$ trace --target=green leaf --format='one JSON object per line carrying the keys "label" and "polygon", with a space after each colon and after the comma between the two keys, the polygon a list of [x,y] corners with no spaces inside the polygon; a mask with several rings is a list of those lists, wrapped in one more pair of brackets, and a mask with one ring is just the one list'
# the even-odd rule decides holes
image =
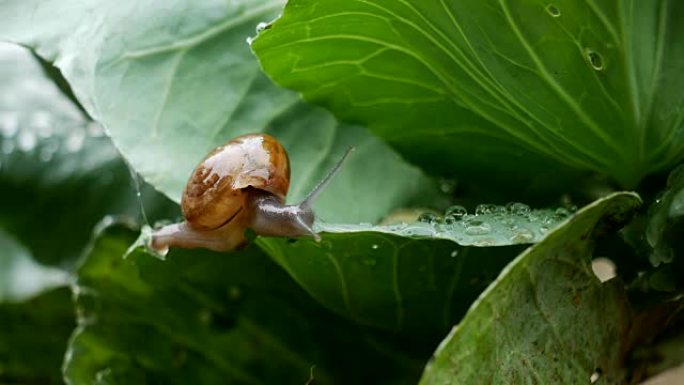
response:
{"label": "green leaf", "polygon": [[53,385],[62,384],[61,366],[68,338],[75,325],[73,306],[69,289],[65,287],[60,287],[42,292],[24,302],[0,303],[0,383],[7,384],[36,384]]}
{"label": "green leaf", "polygon": [[[631,283],[631,289],[644,295],[643,299],[652,301],[664,295],[661,299],[670,300],[681,296],[684,292],[684,240],[681,236],[684,232],[684,164],[671,171],[668,179],[666,188],[662,191],[651,205],[647,213],[628,236],[630,240],[639,251],[647,256],[649,264],[648,269],[643,269],[635,281]],[[646,293],[656,294],[651,297]]]}
{"label": "green leaf", "polygon": [[594,275],[590,267],[594,238],[601,234],[619,229],[631,216],[641,203],[639,197],[631,193],[617,193],[600,200],[584,208],[575,216],[553,231],[541,242],[531,247],[510,264],[473,305],[464,318],[441,344],[424,373],[421,384],[492,383],[589,383],[591,378],[605,384],[624,383],[626,374],[622,353],[628,348],[628,331],[631,326],[632,315],[621,280],[614,279],[602,284]]}
{"label": "green leaf", "polygon": [[627,187],[632,186],[648,173],[669,168],[684,156],[684,46],[679,42],[684,30],[684,3],[675,0],[647,1],[579,1],[441,0],[289,0],[281,18],[261,33],[252,45],[267,73],[280,85],[300,91],[307,100],[327,107],[342,119],[362,122],[413,162],[432,172],[453,173],[468,178],[516,180],[559,170],[559,165],[608,174]]}
{"label": "green leaf", "polygon": [[33,261],[28,251],[0,228],[0,298],[0,384],[61,384],[61,363],[68,337],[74,326],[74,316],[70,292],[67,287],[70,278],[67,272],[53,267],[43,266]]}
{"label": "green leaf", "polygon": [[524,248],[520,246],[496,247],[461,247],[451,241],[407,238],[402,236],[372,232],[325,234],[321,244],[306,239],[288,241],[280,238],[261,238],[256,242],[318,301],[329,309],[361,323],[388,330],[431,335],[442,334],[461,318],[477,295],[496,277],[500,270]]}
{"label": "green leaf", "polygon": [[493,280],[503,267],[523,249],[520,245],[539,242],[547,233],[570,215],[569,210],[532,210],[526,205],[515,203],[508,206],[482,205],[472,214],[466,214],[462,207],[456,205],[447,211],[454,211],[444,217],[434,215],[431,223],[421,222],[382,226],[317,224],[316,230],[321,232],[323,241],[319,243],[309,238],[291,239],[260,237],[256,242],[321,304],[338,313],[362,323],[389,330],[426,334],[442,334],[460,319],[475,298]]}
{"label": "green leaf", "polygon": [[[405,355],[400,336],[389,336],[396,343],[388,344],[385,338],[361,329],[321,309],[276,265],[256,247],[230,253],[192,252],[172,250],[163,262],[137,248],[126,259],[122,257],[138,232],[116,225],[101,232],[78,272],[78,280],[74,289],[79,317],[79,326],[70,344],[65,365],[65,374],[68,384],[136,384],[153,383],[176,384],[202,383],[261,384],[305,384],[311,373],[319,384],[385,383],[410,384],[416,381],[425,358]],[[372,363],[373,371],[368,372],[368,363]],[[353,360],[339,359],[354,356]]]}
{"label": "green leaf", "polygon": [[177,202],[191,171],[209,150],[238,135],[251,132],[268,132],[281,140],[289,152],[293,171],[290,200],[299,200],[315,185],[349,145],[356,145],[358,149],[341,174],[316,205],[317,214],[329,220],[353,222],[379,220],[393,208],[409,205],[417,201],[435,206],[436,188],[420,171],[406,164],[387,146],[360,127],[340,124],[324,110],[303,104],[296,94],[278,88],[262,75],[245,39],[253,33],[258,23],[276,16],[284,3],[280,0],[206,1],[191,4],[180,0],[165,2],[164,7],[151,3],[126,2],[113,6],[107,1],[11,0],[0,5],[0,37],[30,46],[60,69],[87,112],[104,125],[116,145],[135,168],[155,187]]}
{"label": "green leaf", "polygon": [[[75,106],[43,75],[40,67],[26,50],[3,43],[0,47],[0,81],[3,85],[0,96],[0,227],[15,237],[30,249],[31,256],[44,263],[52,264],[71,263],[78,257],[90,238],[93,227],[106,215],[125,215],[137,219],[141,208],[128,168],[99,125],[86,120]],[[143,189],[145,207],[152,217],[177,211],[176,207],[161,199],[150,188]]]}
{"label": "green leaf", "polygon": [[1,229],[0,230],[0,264],[0,303],[9,302],[21,302],[29,299],[44,291],[67,285],[69,277],[66,271],[52,267],[40,265],[33,260],[28,251]]}

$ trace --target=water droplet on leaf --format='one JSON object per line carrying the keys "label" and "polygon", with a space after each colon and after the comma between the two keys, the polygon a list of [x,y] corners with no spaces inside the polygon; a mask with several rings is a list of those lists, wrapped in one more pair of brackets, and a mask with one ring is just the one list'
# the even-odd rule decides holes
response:
{"label": "water droplet on leaf", "polygon": [[516,215],[525,216],[529,214],[531,210],[529,206],[525,204],[517,202],[511,202],[506,205],[506,207],[509,213]]}
{"label": "water droplet on leaf", "polygon": [[590,49],[587,49],[586,54],[589,62],[593,68],[595,70],[600,71],[604,69],[604,65],[602,57],[600,54]]}
{"label": "water droplet on leaf", "polygon": [[475,213],[476,217],[478,215],[485,215],[490,214],[496,211],[497,207],[496,205],[492,204],[479,204],[476,208]]}
{"label": "water droplet on leaf", "polygon": [[437,222],[439,221],[439,217],[435,214],[430,212],[428,212],[421,214],[418,218],[419,222],[432,224]]}
{"label": "water droplet on leaf", "polygon": [[467,215],[467,210],[463,206],[455,205],[448,208],[445,213],[445,222],[448,224],[453,224],[454,222],[462,220],[465,215]]}
{"label": "water droplet on leaf", "polygon": [[265,22],[261,22],[257,24],[256,28],[256,32],[257,34],[269,28],[270,28],[271,24]]}
{"label": "water droplet on leaf", "polygon": [[37,141],[36,137],[34,133],[30,131],[23,131],[19,134],[18,141],[18,147],[23,151],[27,152],[33,150],[35,146]]}
{"label": "water droplet on leaf", "polygon": [[469,235],[483,235],[491,233],[491,226],[487,223],[482,221],[476,220],[470,220],[466,225],[465,233]]}
{"label": "water droplet on leaf", "polygon": [[547,4],[546,10],[549,15],[555,18],[561,16],[561,12],[559,8],[553,4],[549,4],[548,6]]}

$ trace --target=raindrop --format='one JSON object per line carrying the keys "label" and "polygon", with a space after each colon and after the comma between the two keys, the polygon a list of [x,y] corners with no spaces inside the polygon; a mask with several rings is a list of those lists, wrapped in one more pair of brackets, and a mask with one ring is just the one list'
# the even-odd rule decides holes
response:
{"label": "raindrop", "polygon": [[455,205],[448,208],[445,213],[445,222],[448,224],[453,224],[454,222],[462,220],[465,215],[467,215],[467,210],[463,206]]}
{"label": "raindrop", "polygon": [[374,244],[370,247],[374,250],[376,250],[380,247],[379,246],[378,244]]}
{"label": "raindrop", "polygon": [[269,29],[271,25],[269,23],[263,22],[261,22],[257,24],[256,28],[256,32],[257,34],[262,32],[267,29]]}
{"label": "raindrop", "polygon": [[424,223],[432,224],[437,222],[439,221],[439,217],[435,214],[430,212],[427,212],[422,214],[418,217],[418,221]]}
{"label": "raindrop", "polygon": [[52,118],[51,114],[47,111],[40,110],[35,112],[31,115],[30,121],[30,125],[40,130],[43,129],[51,129],[52,125],[51,118]]}
{"label": "raindrop", "polygon": [[586,52],[587,57],[591,65],[595,70],[600,71],[604,69],[604,65],[603,60],[600,54],[590,49],[587,49]]}
{"label": "raindrop", "polygon": [[246,39],[246,43],[249,45],[251,45],[254,39],[253,37],[247,37]]}
{"label": "raindrop", "polygon": [[539,216],[531,212],[525,216],[529,222],[535,222],[539,220],[540,219]]}
{"label": "raindrop", "polygon": [[458,254],[458,250],[454,250],[450,253],[450,257],[455,258]]}
{"label": "raindrop", "polygon": [[570,214],[570,213],[567,209],[563,208],[559,208],[555,210],[555,215],[562,219],[563,219],[567,218]]}
{"label": "raindrop", "polygon": [[82,133],[78,133],[70,136],[67,138],[65,147],[68,152],[74,153],[80,151],[83,145],[84,140],[84,136]]}
{"label": "raindrop", "polygon": [[529,206],[525,204],[517,202],[511,202],[506,205],[506,207],[509,213],[516,215],[525,216],[529,214],[531,210]]}
{"label": "raindrop", "polygon": [[476,220],[471,220],[466,226],[465,233],[469,235],[483,235],[491,233],[491,226],[487,223],[482,221]]}
{"label": "raindrop", "polygon": [[517,242],[521,243],[530,242],[534,240],[534,234],[528,229],[524,228],[514,227],[512,230],[514,234],[508,239],[513,242]]}
{"label": "raindrop", "polygon": [[18,125],[19,121],[17,114],[13,113],[2,113],[0,116],[0,133],[3,135],[1,136],[10,137],[14,136],[18,129]]}
{"label": "raindrop", "polygon": [[553,4],[549,4],[548,6],[547,4],[546,10],[549,15],[555,18],[561,16],[561,12],[559,8]]}
{"label": "raindrop", "polygon": [[550,226],[556,223],[556,219],[555,216],[544,216],[542,219],[542,224],[548,226]]}
{"label": "raindrop", "polygon": [[490,214],[496,211],[496,205],[490,204],[480,204],[476,207],[475,211],[475,215],[485,215]]}
{"label": "raindrop", "polygon": [[30,131],[23,131],[19,133],[18,141],[17,139],[19,149],[26,152],[33,150],[36,145],[37,139],[34,133]]}

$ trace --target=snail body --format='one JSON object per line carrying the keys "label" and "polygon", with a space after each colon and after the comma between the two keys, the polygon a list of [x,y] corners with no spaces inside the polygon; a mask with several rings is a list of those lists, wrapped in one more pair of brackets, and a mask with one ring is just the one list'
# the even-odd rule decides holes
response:
{"label": "snail body", "polygon": [[152,234],[150,245],[153,249],[162,252],[172,247],[187,248],[206,248],[218,251],[230,251],[246,243],[244,232],[247,227],[259,235],[295,237],[310,234],[318,241],[320,236],[313,230],[314,215],[310,205],[336,174],[349,151],[328,174],[300,204],[286,206],[285,202],[290,180],[290,166],[286,151],[276,139],[266,134],[251,134],[238,137],[217,148],[204,158],[191,174],[182,196],[181,207],[185,221],[163,227]]}

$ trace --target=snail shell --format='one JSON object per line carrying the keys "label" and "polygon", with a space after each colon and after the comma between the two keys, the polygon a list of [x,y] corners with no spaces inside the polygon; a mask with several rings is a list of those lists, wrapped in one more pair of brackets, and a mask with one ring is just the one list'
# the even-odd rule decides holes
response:
{"label": "snail shell", "polygon": [[196,230],[211,230],[219,228],[232,221],[239,221],[245,216],[248,190],[250,188],[267,191],[284,203],[290,181],[290,171],[289,160],[284,148],[274,137],[266,134],[251,134],[238,137],[215,149],[196,167],[188,181],[183,194],[181,203],[183,214],[188,226]]}

